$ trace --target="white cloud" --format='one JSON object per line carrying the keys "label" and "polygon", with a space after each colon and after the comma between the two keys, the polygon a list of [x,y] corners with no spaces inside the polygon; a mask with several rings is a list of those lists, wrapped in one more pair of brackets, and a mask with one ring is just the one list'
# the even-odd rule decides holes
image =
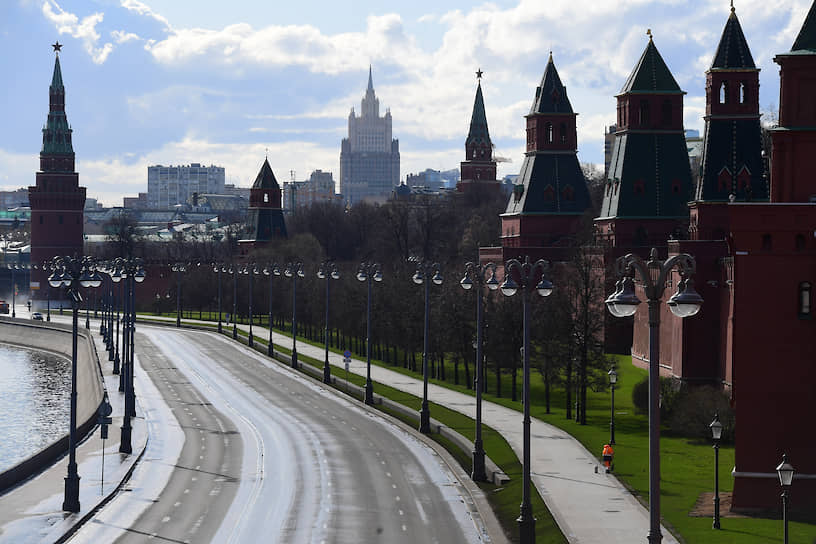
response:
{"label": "white cloud", "polygon": [[112,37],[117,44],[127,43],[127,42],[141,39],[138,35],[134,33],[130,33],[123,30],[115,30],[110,33]]}
{"label": "white cloud", "polygon": [[168,30],[171,26],[169,21],[161,15],[155,12],[148,6],[138,0],[121,0],[121,6],[128,10],[136,13],[139,15],[151,18],[159,22]]}
{"label": "white cloud", "polygon": [[94,13],[80,19],[77,15],[64,11],[55,0],[44,0],[42,7],[43,16],[54,24],[59,34],[67,34],[81,41],[86,51],[91,57],[95,64],[104,64],[113,49],[113,45],[109,42],[99,46],[100,36],[96,29],[97,25],[103,21],[104,13]]}

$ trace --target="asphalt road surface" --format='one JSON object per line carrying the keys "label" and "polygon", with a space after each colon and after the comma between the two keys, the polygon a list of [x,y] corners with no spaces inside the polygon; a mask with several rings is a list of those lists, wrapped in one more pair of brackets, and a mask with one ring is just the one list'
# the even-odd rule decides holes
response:
{"label": "asphalt road surface", "polygon": [[442,458],[411,434],[377,414],[233,342],[213,334],[140,325],[137,332],[137,357],[147,376],[137,380],[137,392],[150,429],[149,448],[124,490],[77,533],[72,542],[138,542],[205,543],[345,543],[350,542],[425,543],[479,542],[481,535],[470,513],[468,497]]}

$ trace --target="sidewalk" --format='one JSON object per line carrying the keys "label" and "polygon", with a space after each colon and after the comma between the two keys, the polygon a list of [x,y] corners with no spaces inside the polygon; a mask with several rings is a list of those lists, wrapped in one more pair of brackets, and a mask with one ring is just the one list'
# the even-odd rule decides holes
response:
{"label": "sidewalk", "polygon": [[[147,431],[137,403],[137,417],[132,419],[132,443],[133,453],[129,455],[119,454],[120,431],[124,409],[124,394],[118,391],[119,375],[112,375],[112,365],[107,359],[107,353],[96,329],[94,339],[101,363],[107,391],[113,411],[108,440],[102,442],[98,426],[77,448],[77,462],[80,479],[80,513],[69,513],[62,510],[64,494],[64,479],[67,474],[68,455],[53,466],[0,497],[0,543],[26,544],[60,542],[64,535],[70,535],[80,525],[89,519],[116,491],[132,470],[137,460],[144,450],[147,442]],[[104,483],[101,477],[104,459]]]}
{"label": "sidewalk", "polygon": [[[645,541],[649,529],[649,511],[613,476],[595,468],[601,465],[593,455],[569,434],[547,423],[533,418],[531,424],[531,479],[569,542],[585,544],[628,544]],[[522,416],[520,412],[486,401],[482,405],[482,423],[500,432],[521,460],[523,451]],[[429,400],[475,419],[475,397],[456,392],[430,383],[428,389]],[[422,397],[422,381],[372,364],[371,371],[372,380],[419,397]],[[325,356],[325,349],[298,341],[297,352],[322,361]],[[366,362],[353,358],[348,371],[365,377]],[[274,342],[290,350],[292,338],[273,331]],[[335,367],[344,368],[342,355],[329,352],[329,362]],[[268,329],[253,325],[253,334],[265,341],[268,337]],[[678,544],[677,540],[663,527],[663,544]],[[248,331],[248,325],[239,325],[240,330]],[[201,321],[184,319],[191,324]],[[162,318],[174,322],[175,317]]]}

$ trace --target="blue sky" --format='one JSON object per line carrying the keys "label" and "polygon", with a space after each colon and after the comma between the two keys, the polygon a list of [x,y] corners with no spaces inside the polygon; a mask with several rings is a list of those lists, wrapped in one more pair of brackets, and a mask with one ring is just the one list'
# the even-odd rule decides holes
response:
{"label": "blue sky", "polygon": [[[703,128],[705,70],[709,66],[729,13],[729,0],[497,0],[489,3],[417,0],[398,3],[368,0],[350,2],[241,0],[0,0],[0,67],[4,76],[0,139],[0,188],[11,189],[34,184],[54,57],[50,44],[57,40],[64,44],[61,61],[81,185],[107,205],[121,205],[123,196],[146,191],[147,165],[197,162],[225,166],[228,182],[248,187],[267,153],[279,180],[306,178],[314,168],[332,172],[338,179],[340,139],[346,134],[348,113],[363,97],[370,62],[382,111],[390,107],[402,157],[402,176],[425,168],[454,169],[462,159],[476,84],[474,72],[480,67],[490,133],[499,154],[513,161],[500,164],[499,175],[516,173],[524,157],[524,121],[551,50],[578,119],[580,161],[603,164],[603,127],[615,121],[615,97],[647,43],[646,28],[686,94],[685,127]],[[778,71],[772,56],[790,49],[812,0],[735,0],[736,10],[761,74],[760,104],[764,111],[772,112],[778,103]]]}

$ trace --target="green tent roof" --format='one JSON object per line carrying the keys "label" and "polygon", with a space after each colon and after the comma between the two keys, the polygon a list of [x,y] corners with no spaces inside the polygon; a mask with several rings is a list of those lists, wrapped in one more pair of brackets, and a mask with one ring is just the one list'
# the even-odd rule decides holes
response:
{"label": "green tent roof", "polygon": [[485,110],[482,92],[480,84],[478,84],[475,98],[469,132],[466,142],[467,145],[475,141],[490,145],[491,141],[489,135],[488,127]]}
{"label": "green tent roof", "polygon": [[627,80],[620,94],[633,93],[681,93],[682,91],[661,56],[651,38],[633,71]]}
{"label": "green tent roof", "polygon": [[723,32],[716,54],[712,63],[711,69],[755,69],[756,67],[747,42],[733,7]]}
{"label": "green tent roof", "polygon": [[561,82],[559,75],[554,65],[551,53],[541,82],[539,86],[536,90],[536,96],[529,114],[573,113],[572,107],[568,98],[565,86]]}
{"label": "green tent roof", "polygon": [[791,50],[793,52],[811,52],[816,54],[816,1],[814,1],[797,38]]}
{"label": "green tent roof", "polygon": [[254,182],[252,188],[257,189],[280,189],[280,187],[269,164],[268,159],[265,159],[261,169]]}

